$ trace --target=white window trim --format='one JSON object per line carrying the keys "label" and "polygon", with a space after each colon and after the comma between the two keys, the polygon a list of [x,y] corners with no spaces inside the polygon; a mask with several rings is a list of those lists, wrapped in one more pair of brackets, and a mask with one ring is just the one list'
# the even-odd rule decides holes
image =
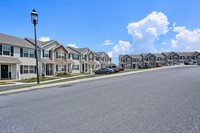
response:
{"label": "white window trim", "polygon": [[[11,46],[9,45],[2,45],[2,55],[10,56],[11,54]],[[4,50],[5,52],[9,52],[9,54],[8,55],[4,54]]]}

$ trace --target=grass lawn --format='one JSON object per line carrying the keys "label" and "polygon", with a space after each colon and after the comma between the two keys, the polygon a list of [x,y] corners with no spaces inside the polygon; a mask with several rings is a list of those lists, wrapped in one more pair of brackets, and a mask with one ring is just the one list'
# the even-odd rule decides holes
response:
{"label": "grass lawn", "polygon": [[[30,79],[25,79],[21,80],[21,82],[26,83],[37,82],[37,78],[32,78]],[[59,78],[53,77],[40,77],[40,82],[45,81],[57,79]]]}
{"label": "grass lawn", "polygon": [[0,85],[6,85],[10,84],[14,84],[16,83],[6,82],[0,82]]}

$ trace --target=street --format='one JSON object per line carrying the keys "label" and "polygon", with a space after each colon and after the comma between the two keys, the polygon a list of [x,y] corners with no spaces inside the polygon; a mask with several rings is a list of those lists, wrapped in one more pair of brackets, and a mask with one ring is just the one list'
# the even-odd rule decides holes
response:
{"label": "street", "polygon": [[0,133],[81,133],[136,133],[140,132],[149,133],[149,132],[156,133],[164,132],[165,133],[174,133],[187,132],[196,133],[200,132],[200,66],[195,66],[193,67],[183,67],[145,72],[122,76],[84,82],[74,84],[62,85],[56,87],[40,89],[29,91],[5,95],[0,95]]}

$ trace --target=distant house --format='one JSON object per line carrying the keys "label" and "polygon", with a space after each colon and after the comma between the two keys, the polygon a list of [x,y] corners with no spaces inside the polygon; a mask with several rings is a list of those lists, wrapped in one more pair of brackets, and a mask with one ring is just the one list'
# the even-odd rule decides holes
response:
{"label": "distant house", "polygon": [[176,65],[180,64],[180,55],[178,53],[172,52],[163,52],[162,54],[166,57],[167,61],[167,65]]}
{"label": "distant house", "polygon": [[143,59],[141,55],[130,55],[132,54],[128,55],[127,54],[125,55],[120,55],[119,58],[119,66],[124,68],[127,69],[135,69],[142,68],[144,67],[144,63]]}
{"label": "distant house", "polygon": [[178,56],[179,54],[180,59],[180,63],[189,64],[191,61],[192,63],[192,52],[177,52]]}
{"label": "distant house", "polygon": [[99,60],[101,68],[109,67],[111,64],[111,59],[106,52],[96,52],[96,54],[98,54],[100,58],[100,62]]}
{"label": "distant house", "polygon": [[150,53],[144,53],[139,55],[143,56],[142,57],[144,62],[144,66],[147,67],[155,67],[156,65],[156,56]]}
{"label": "distant house", "polygon": [[162,54],[156,53],[152,55],[155,55],[156,59],[156,65],[158,66],[162,66],[167,65],[167,60],[166,56],[162,55],[164,54]]}
{"label": "distant house", "polygon": [[195,63],[199,63],[200,65],[200,53],[196,51],[194,52],[192,52],[191,55],[191,60]]}

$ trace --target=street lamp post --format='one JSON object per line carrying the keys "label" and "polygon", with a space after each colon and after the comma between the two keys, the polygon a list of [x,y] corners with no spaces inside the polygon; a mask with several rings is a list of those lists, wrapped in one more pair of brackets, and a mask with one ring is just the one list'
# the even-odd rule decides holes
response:
{"label": "street lamp post", "polygon": [[36,65],[37,80],[37,84],[39,84],[40,83],[39,78],[38,63],[38,59],[37,48],[37,44],[36,29],[36,25],[38,22],[38,14],[37,14],[35,9],[33,9],[31,15],[31,20],[34,25],[34,29],[35,41],[35,51]]}

